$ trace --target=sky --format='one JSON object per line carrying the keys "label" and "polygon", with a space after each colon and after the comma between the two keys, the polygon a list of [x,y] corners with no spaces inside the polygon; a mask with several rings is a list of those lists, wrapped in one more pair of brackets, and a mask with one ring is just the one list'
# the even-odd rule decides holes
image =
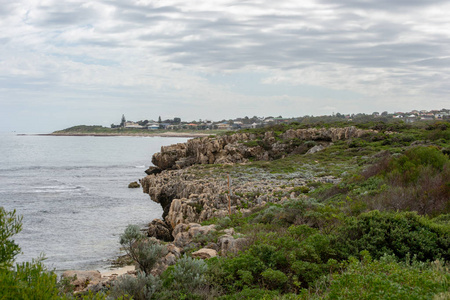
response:
{"label": "sky", "polygon": [[12,131],[28,133],[49,132],[81,124],[107,126],[120,123],[123,113],[128,120],[138,120],[179,117],[183,120],[218,120],[249,116],[275,116],[292,117],[308,115],[330,115],[334,113],[368,113],[450,108],[450,1],[428,0],[279,0],[275,1],[253,0],[106,0],[88,1],[66,0],[0,0],[0,131]]}

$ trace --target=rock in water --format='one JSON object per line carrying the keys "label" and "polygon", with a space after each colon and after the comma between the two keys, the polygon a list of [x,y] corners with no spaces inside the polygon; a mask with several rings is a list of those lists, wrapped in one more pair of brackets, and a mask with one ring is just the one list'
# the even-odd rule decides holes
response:
{"label": "rock in water", "polygon": [[128,188],[139,188],[140,186],[140,184],[139,183],[135,181],[136,182],[131,182],[128,186]]}

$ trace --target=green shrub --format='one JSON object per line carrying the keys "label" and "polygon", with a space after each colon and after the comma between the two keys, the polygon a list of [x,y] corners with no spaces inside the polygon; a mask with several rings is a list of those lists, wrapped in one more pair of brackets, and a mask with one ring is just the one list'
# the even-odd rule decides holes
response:
{"label": "green shrub", "polygon": [[248,251],[249,254],[254,256],[260,260],[266,267],[273,268],[277,267],[281,268],[287,264],[286,258],[284,257],[283,253],[279,251],[273,246],[265,244],[258,244],[250,247]]}
{"label": "green shrub", "polygon": [[288,277],[282,272],[278,270],[274,270],[270,268],[261,273],[261,274],[264,284],[270,289],[283,289],[288,281]]}
{"label": "green shrub", "polygon": [[[386,156],[378,162],[364,171],[361,176],[367,180],[348,184],[348,187],[351,191],[351,197],[360,197],[366,201],[368,208],[383,210],[403,210],[416,211],[420,214],[425,214],[436,215],[440,213],[446,213],[450,212],[450,173],[450,162],[449,157],[434,147],[428,147],[420,146],[409,149],[403,154],[396,157]],[[365,209],[364,205],[360,208]]]}
{"label": "green shrub", "polygon": [[0,270],[0,299],[59,299],[59,291],[57,287],[57,276],[54,272],[49,272],[42,263],[43,258],[42,257],[30,262],[25,262],[16,265],[15,269],[4,269]]}
{"label": "green shrub", "polygon": [[13,236],[21,231],[22,227],[22,217],[16,215],[16,211],[7,212],[3,207],[0,207],[0,270],[5,269],[11,267],[13,263],[15,258],[20,252],[20,247],[16,244],[12,238]]}
{"label": "green shrub", "polygon": [[283,210],[283,208],[273,205],[268,207],[262,211],[254,218],[252,222],[255,223],[263,223],[268,224],[273,222],[271,221],[274,221],[276,215],[284,211]]}
{"label": "green shrub", "polygon": [[310,262],[306,261],[295,261],[291,266],[291,268],[294,272],[300,279],[303,282],[309,285],[313,283],[319,277],[324,274],[324,267],[320,264]]}
{"label": "green shrub", "polygon": [[303,225],[296,225],[298,226],[293,225],[288,228],[288,232],[296,239],[302,241],[308,237],[318,232],[318,230],[307,225],[301,224]]}
{"label": "green shrub", "polygon": [[307,194],[310,190],[310,188],[306,186],[299,186],[294,188],[290,191],[291,193],[294,192],[296,196],[300,195],[301,194]]}
{"label": "green shrub", "polygon": [[417,213],[411,212],[394,213],[386,212],[373,211],[359,215],[357,218],[351,217],[347,219],[345,225],[340,228],[336,240],[336,249],[340,250],[342,259],[352,255],[356,255],[363,250],[368,250],[374,258],[379,258],[385,254],[394,255],[401,259],[405,259],[411,253],[417,256],[419,261],[434,260],[440,258],[448,261],[450,258],[450,236],[448,226],[447,228],[436,226],[425,218],[417,215]]}
{"label": "green shrub", "polygon": [[240,280],[243,284],[244,285],[250,285],[253,283],[254,279],[254,278],[251,272],[250,271],[242,270],[238,270],[237,273],[238,277],[239,275]]}
{"label": "green shrub", "polygon": [[13,267],[14,260],[17,254],[20,253],[20,247],[12,240],[13,236],[21,231],[22,227],[22,217],[16,215],[16,211],[8,212],[2,207],[0,207],[0,299],[59,299],[64,296],[59,296],[59,290],[57,284],[57,275],[53,272],[48,271],[42,262],[45,258],[42,256],[30,262],[25,262],[18,264]]}
{"label": "green shrub", "polygon": [[449,289],[450,275],[448,267],[439,261],[431,263],[424,264],[397,262],[395,256],[383,256],[378,260],[372,261],[369,255],[361,253],[363,259],[360,261],[356,259],[350,259],[348,267],[342,274],[336,273],[331,275],[328,280],[328,285],[322,288],[323,294],[317,294],[318,298],[323,299],[433,299],[433,296],[445,296]]}
{"label": "green shrub", "polygon": [[164,246],[159,244],[154,240],[146,239],[144,235],[141,232],[139,227],[135,225],[129,225],[124,232],[120,237],[120,243],[124,248],[128,255],[137,263],[139,270],[143,271],[145,274],[149,274],[153,268],[160,259],[167,254],[167,248]]}
{"label": "green shrub", "polygon": [[208,267],[206,263],[202,260],[198,259],[194,259],[185,255],[179,259],[175,265],[170,267],[165,271],[163,276],[164,280],[164,285],[172,289],[192,291],[198,288],[202,285],[206,283],[206,279],[205,275],[207,271]]}
{"label": "green shrub", "polygon": [[153,295],[161,286],[161,280],[157,278],[150,274],[146,275],[144,272],[139,272],[136,277],[128,275],[124,275],[119,277],[113,282],[113,286],[109,295],[114,299],[121,297],[125,299],[145,300],[150,299]]}
{"label": "green shrub", "polygon": [[280,295],[278,291],[269,291],[258,288],[252,289],[246,288],[242,290],[242,291],[219,297],[218,299],[223,300],[240,300],[247,299],[245,300],[254,299],[277,299]]}
{"label": "green shrub", "polygon": [[449,162],[449,158],[436,148],[434,147],[427,147],[419,146],[411,149],[405,152],[405,154],[397,158],[392,159],[388,167],[388,178],[392,179],[399,178],[403,184],[404,183],[416,182],[421,175],[421,171],[426,167],[429,166],[436,171],[442,171]]}

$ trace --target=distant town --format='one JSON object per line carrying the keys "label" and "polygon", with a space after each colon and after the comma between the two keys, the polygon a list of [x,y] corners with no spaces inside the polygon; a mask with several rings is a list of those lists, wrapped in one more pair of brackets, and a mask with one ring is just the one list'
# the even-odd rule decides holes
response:
{"label": "distant town", "polygon": [[190,121],[184,121],[177,117],[170,119],[162,119],[160,116],[157,121],[153,120],[147,120],[133,121],[127,120],[123,114],[120,124],[111,124],[112,129],[126,128],[131,129],[158,130],[162,129],[167,130],[233,130],[253,128],[259,128],[271,125],[296,122],[303,123],[318,121],[337,121],[341,120],[350,122],[355,121],[387,121],[396,119],[408,123],[419,121],[450,120],[450,109],[441,109],[439,110],[413,110],[409,112],[399,112],[389,113],[386,111],[380,113],[376,112],[369,114],[360,113],[356,114],[342,114],[338,113],[330,115],[314,116],[307,116],[292,118],[284,118],[281,116],[275,117],[271,116],[267,117],[258,117],[256,116],[217,121],[206,120]]}

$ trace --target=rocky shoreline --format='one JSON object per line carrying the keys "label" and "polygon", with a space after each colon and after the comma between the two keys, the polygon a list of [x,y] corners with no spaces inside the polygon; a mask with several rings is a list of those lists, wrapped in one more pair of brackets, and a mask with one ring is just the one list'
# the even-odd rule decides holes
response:
{"label": "rocky shoreline", "polygon": [[[293,154],[309,155],[324,149],[334,142],[358,138],[375,132],[347,126],[347,128],[311,129],[288,130],[281,134],[271,131],[260,134],[239,133],[214,137],[202,137],[189,140],[185,143],[161,147],[161,151],[153,155],[152,162],[155,166],[146,170],[147,176],[139,180],[144,192],[150,196],[151,200],[160,204],[163,209],[162,219],[154,219],[146,229],[148,237],[155,239],[166,246],[168,253],[151,273],[160,275],[167,267],[176,263],[183,253],[198,249],[190,256],[204,259],[220,255],[225,256],[229,253],[236,253],[247,245],[247,238],[235,234],[233,228],[222,230],[215,225],[201,226],[201,222],[214,218],[226,218],[229,214],[240,213],[245,214],[258,207],[262,207],[267,203],[282,203],[288,200],[301,197],[320,183],[340,183],[340,178],[329,175],[317,177],[315,173],[306,171],[273,174],[268,170],[252,166],[249,161],[270,161]],[[116,277],[112,276],[99,281],[84,288],[99,290]],[[217,243],[210,243],[203,245],[201,236],[218,235]]]}
{"label": "rocky shoreline", "polygon": [[[338,182],[340,178],[335,178],[328,176],[317,178],[304,173],[290,173],[285,176],[279,174],[275,175],[260,169],[246,167],[246,163],[252,160],[261,161],[269,161],[284,157],[291,154],[303,154],[307,155],[325,149],[329,144],[337,141],[360,137],[375,132],[371,130],[364,130],[353,127],[346,128],[308,129],[289,130],[277,136],[275,132],[269,131],[259,135],[255,134],[239,133],[224,136],[199,138],[189,140],[185,143],[161,147],[161,152],[153,154],[152,162],[155,166],[146,171],[148,176],[140,180],[144,193],[149,194],[150,198],[161,205],[164,211],[162,216],[170,231],[180,224],[194,222],[198,223],[214,217],[224,217],[230,212],[243,211],[270,202],[277,202],[297,195],[302,186],[306,189],[306,183],[315,181],[332,182]],[[235,166],[231,174],[232,186],[232,193],[228,199],[228,176],[227,165]],[[195,169],[190,166],[210,166],[209,168]],[[228,209],[229,199],[232,205]]]}

